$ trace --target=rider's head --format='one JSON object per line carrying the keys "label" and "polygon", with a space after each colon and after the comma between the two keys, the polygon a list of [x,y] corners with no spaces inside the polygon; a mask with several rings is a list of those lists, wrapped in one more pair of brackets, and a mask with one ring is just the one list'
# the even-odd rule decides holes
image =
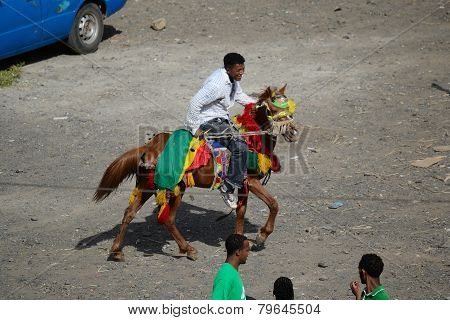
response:
{"label": "rider's head", "polygon": [[223,62],[224,60],[224,67],[226,70],[228,74],[233,80],[240,81],[245,71],[245,64],[244,66],[245,61],[244,57],[238,53],[229,53],[224,56]]}

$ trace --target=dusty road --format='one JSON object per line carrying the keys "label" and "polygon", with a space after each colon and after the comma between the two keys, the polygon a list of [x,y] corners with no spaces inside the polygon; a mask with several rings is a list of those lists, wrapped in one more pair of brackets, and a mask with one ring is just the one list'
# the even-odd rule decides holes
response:
{"label": "dusty road", "polygon": [[[178,246],[155,221],[150,202],[140,211],[127,233],[124,264],[105,261],[133,184],[126,183],[102,204],[93,204],[91,197],[106,166],[124,151],[137,145],[142,138],[142,127],[154,130],[172,129],[182,124],[188,101],[211,71],[220,66],[224,53],[237,50],[247,58],[243,89],[252,94],[267,85],[288,83],[287,94],[299,103],[297,122],[309,128],[307,140],[293,148],[282,142],[276,147],[284,169],[280,175],[273,175],[268,187],[280,203],[280,213],[265,250],[250,255],[241,272],[248,294],[259,299],[270,299],[273,281],[281,274],[293,278],[296,299],[352,299],[348,283],[357,276],[357,264],[363,253],[375,252],[381,255],[386,265],[381,279],[393,299],[446,299],[450,298],[449,223],[450,187],[443,181],[449,173],[449,152],[434,152],[436,146],[450,146],[450,95],[431,86],[433,82],[450,89],[450,4],[445,1],[297,1],[129,1],[121,12],[107,20],[105,37],[97,53],[85,56],[70,55],[60,44],[21,56],[26,63],[19,84],[0,91],[0,299],[207,299],[211,291],[213,278],[224,259],[224,239],[233,231],[233,216],[216,223],[215,219],[227,211],[218,193],[197,189],[189,191],[179,212],[177,222],[183,235],[201,252],[196,262],[174,256]],[[253,238],[269,213],[263,203],[252,196],[247,216],[246,234]],[[445,155],[440,162],[428,168],[412,167],[412,160]],[[149,29],[152,19],[167,18],[167,28],[159,32]],[[344,207],[332,211],[327,206],[338,199],[344,201]]]}

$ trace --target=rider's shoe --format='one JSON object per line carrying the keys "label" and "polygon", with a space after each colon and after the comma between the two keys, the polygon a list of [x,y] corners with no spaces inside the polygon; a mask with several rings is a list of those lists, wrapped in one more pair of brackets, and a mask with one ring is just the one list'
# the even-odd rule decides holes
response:
{"label": "rider's shoe", "polygon": [[224,184],[219,188],[219,190],[226,205],[233,209],[236,209],[237,207],[237,198],[234,193],[234,190],[227,187],[224,182]]}

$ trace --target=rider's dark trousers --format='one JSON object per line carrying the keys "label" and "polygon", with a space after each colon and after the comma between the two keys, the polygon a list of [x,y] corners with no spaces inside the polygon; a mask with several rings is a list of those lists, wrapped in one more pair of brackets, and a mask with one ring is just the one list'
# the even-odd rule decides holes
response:
{"label": "rider's dark trousers", "polygon": [[[219,143],[228,149],[231,153],[230,163],[225,180],[226,182],[235,188],[242,188],[247,166],[247,154],[248,148],[246,143],[242,137],[237,136],[235,137],[225,137],[216,139]],[[207,131],[214,134],[227,133],[239,133],[237,129],[232,126],[228,119],[219,118],[215,118],[202,124],[200,128],[203,132]]]}

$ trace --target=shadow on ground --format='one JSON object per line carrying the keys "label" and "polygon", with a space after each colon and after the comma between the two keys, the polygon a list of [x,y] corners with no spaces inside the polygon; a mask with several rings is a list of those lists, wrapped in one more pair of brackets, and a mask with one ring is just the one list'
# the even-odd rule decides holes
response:
{"label": "shadow on ground", "polygon": [[[219,221],[215,220],[225,214],[221,211],[209,210],[190,204],[182,203],[177,213],[177,226],[180,231],[188,242],[199,241],[209,246],[219,247],[221,242],[234,232],[235,219],[233,214]],[[130,223],[124,240],[123,247],[134,246],[138,251],[142,252],[146,255],[151,255],[156,254],[169,255],[162,250],[168,241],[173,239],[163,226],[156,223],[155,211],[145,218],[145,222]],[[92,247],[106,240],[113,241],[119,230],[120,224],[117,224],[114,228],[85,238],[79,241],[75,248],[81,250]],[[245,218],[245,231],[248,233],[255,233],[259,230],[258,226],[251,223]]]}
{"label": "shadow on ground", "polygon": [[[21,54],[0,61],[0,70],[6,69],[15,64],[22,63],[25,65],[33,64],[39,62],[53,58],[60,55],[76,55],[76,53],[72,52],[69,47],[64,41],[61,41],[56,43]],[[105,41],[114,36],[123,32],[118,30],[114,27],[110,25],[104,25],[104,32],[102,42]]]}

